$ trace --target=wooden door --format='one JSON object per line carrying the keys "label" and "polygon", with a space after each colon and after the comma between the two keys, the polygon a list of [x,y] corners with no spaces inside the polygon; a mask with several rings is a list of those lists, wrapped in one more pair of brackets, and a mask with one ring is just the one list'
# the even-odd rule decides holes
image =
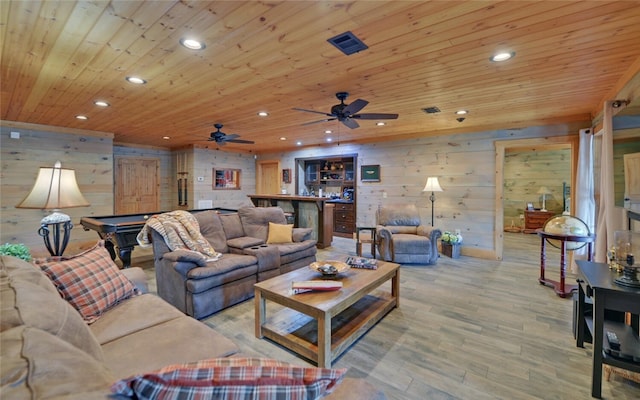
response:
{"label": "wooden door", "polygon": [[632,209],[639,211],[640,209],[640,153],[632,153],[623,155],[624,161],[625,193],[625,197],[628,198]]}
{"label": "wooden door", "polygon": [[264,161],[258,161],[257,165],[256,182],[256,194],[277,194],[281,193],[280,163],[276,160],[266,160]]}
{"label": "wooden door", "polygon": [[158,184],[159,180],[159,159],[119,157],[116,160],[115,205],[114,210],[115,214],[130,214],[152,212],[160,211],[159,208]]}

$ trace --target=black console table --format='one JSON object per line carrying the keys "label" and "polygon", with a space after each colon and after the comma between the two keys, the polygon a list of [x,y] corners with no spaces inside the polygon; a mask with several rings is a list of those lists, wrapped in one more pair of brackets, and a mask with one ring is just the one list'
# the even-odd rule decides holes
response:
{"label": "black console table", "polygon": [[[602,378],[602,363],[607,364],[640,373],[640,341],[638,335],[638,315],[640,315],[640,289],[620,286],[613,281],[620,273],[608,268],[608,264],[577,260],[579,285],[578,296],[577,319],[577,347],[584,347],[586,329],[590,329],[593,343],[592,397],[601,398]],[[632,321],[630,326],[623,323],[605,320],[605,310],[613,310],[632,313]],[[612,331],[616,333],[621,343],[620,351],[611,349],[605,336],[605,331]],[[586,297],[592,298],[593,307],[592,318],[587,317]]]}

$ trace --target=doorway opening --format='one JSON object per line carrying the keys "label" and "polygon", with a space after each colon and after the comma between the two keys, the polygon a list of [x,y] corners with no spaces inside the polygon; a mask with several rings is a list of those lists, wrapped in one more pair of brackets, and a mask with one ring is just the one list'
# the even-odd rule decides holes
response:
{"label": "doorway opening", "polygon": [[[550,201],[546,208],[561,214],[564,208],[574,209],[572,192],[575,185],[575,178],[577,167],[578,143],[578,136],[573,137],[558,137],[501,141],[496,141],[496,189],[495,240],[496,259],[502,260],[504,253],[505,234],[511,234],[512,226],[525,228],[525,212],[526,208],[532,208],[532,217],[535,217],[536,208],[541,209],[543,192],[552,192],[545,195],[545,202]],[[536,172],[526,171],[522,167],[519,172],[517,166],[509,163],[532,161],[549,170]],[[545,163],[550,160],[543,160],[547,156],[557,161],[557,169],[563,168],[568,170],[549,173],[554,167]],[[527,235],[534,237],[532,241],[539,240],[535,233]],[[528,170],[533,169],[528,166]],[[548,207],[553,204],[553,208]]]}

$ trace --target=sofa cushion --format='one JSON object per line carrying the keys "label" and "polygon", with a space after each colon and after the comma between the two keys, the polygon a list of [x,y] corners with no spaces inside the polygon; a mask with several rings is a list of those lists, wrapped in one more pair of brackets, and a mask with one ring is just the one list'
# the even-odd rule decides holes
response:
{"label": "sofa cushion", "polygon": [[105,363],[116,377],[116,379],[123,379],[134,375],[156,370],[171,364],[187,363],[209,358],[226,357],[236,353],[240,350],[233,342],[215,330],[193,318],[183,314],[179,317],[121,337],[104,344]]}
{"label": "sofa cushion", "polygon": [[75,256],[67,257],[53,257],[35,260],[35,264],[39,266],[49,277],[53,282],[62,296],[66,300],[77,309],[85,320],[90,323],[99,318],[102,313],[119,302],[134,295],[137,291],[132,282],[128,280],[113,261],[104,245],[104,241],[100,241],[92,248]]}
{"label": "sofa cushion", "polygon": [[[89,354],[99,361],[103,361],[103,355],[100,345],[76,310],[68,303],[62,299],[53,286],[49,283],[49,287],[35,283],[29,279],[39,275],[48,281],[45,275],[32,265],[24,261],[12,257],[3,257],[0,272],[0,305],[1,331],[21,325],[35,327],[54,335]],[[28,269],[37,274],[25,273]]]}
{"label": "sofa cushion", "polygon": [[414,204],[404,204],[406,205],[388,206],[379,209],[377,217],[377,222],[379,225],[394,226],[417,226],[421,224],[419,212]]}
{"label": "sofa cushion", "polygon": [[410,254],[430,254],[430,246],[431,242],[429,238],[423,236],[411,234],[394,234],[392,238],[394,253],[399,254],[405,253]]}
{"label": "sofa cushion", "polygon": [[68,399],[104,399],[109,392],[109,387],[117,378],[107,369],[105,365],[70,343],[39,329],[22,325],[3,332],[0,336],[0,352],[1,356],[0,371],[3,399],[47,399],[51,398]]}
{"label": "sofa cushion", "polygon": [[143,294],[145,295],[136,296],[115,306],[104,313],[99,319],[89,326],[89,328],[100,344],[104,344],[144,329],[184,316],[184,314],[154,294]]}
{"label": "sofa cushion", "polygon": [[329,369],[293,366],[280,361],[268,359],[231,357],[231,358],[204,360],[194,363],[168,366],[158,371],[132,377],[115,383],[112,387],[114,393],[141,398],[232,398],[236,400],[244,399],[248,400],[259,399],[273,400],[280,399],[318,399],[331,392],[343,379],[346,369]]}
{"label": "sofa cushion", "polygon": [[248,236],[261,239],[266,242],[268,235],[268,222],[285,225],[287,224],[286,218],[283,210],[279,207],[241,207],[238,211],[246,237]]}
{"label": "sofa cushion", "polygon": [[267,242],[268,244],[281,243],[292,243],[293,224],[276,224],[269,221],[268,228],[268,235]]}
{"label": "sofa cushion", "polygon": [[222,224],[226,238],[227,240],[232,239],[239,237],[246,236],[239,215],[236,213],[231,213],[229,214],[220,214],[219,218]]}
{"label": "sofa cushion", "polygon": [[201,232],[205,239],[207,239],[214,249],[221,253],[227,253],[228,250],[226,242],[227,238],[221,221],[218,213],[212,210],[206,210],[208,211],[194,212],[194,215],[199,224]]}

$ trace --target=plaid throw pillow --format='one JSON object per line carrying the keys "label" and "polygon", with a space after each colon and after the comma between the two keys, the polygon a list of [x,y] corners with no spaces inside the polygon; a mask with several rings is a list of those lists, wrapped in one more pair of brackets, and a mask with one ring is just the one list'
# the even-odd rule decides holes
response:
{"label": "plaid throw pillow", "polygon": [[138,375],[116,382],[111,389],[113,393],[139,399],[169,400],[186,399],[196,400],[201,399],[252,400],[309,400],[318,399],[331,392],[343,379],[346,369],[329,369],[293,366],[277,360],[258,358],[229,357],[204,360],[193,363],[172,365],[151,373]]}
{"label": "plaid throw pillow", "polygon": [[62,297],[72,305],[89,324],[101,317],[102,313],[117,304],[122,300],[128,298],[137,293],[135,286],[120,271],[118,267],[111,259],[108,251],[104,245],[104,241],[99,241],[94,247],[82,253],[70,257],[60,256],[34,260],[34,264],[38,265],[55,285]]}

